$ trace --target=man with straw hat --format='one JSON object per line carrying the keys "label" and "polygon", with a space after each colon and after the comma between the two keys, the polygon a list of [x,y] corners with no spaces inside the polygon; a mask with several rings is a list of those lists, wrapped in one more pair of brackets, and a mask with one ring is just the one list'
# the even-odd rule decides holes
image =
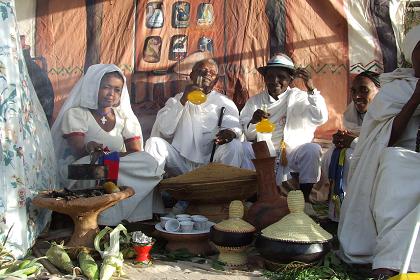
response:
{"label": "man with straw hat", "polygon": [[[418,152],[419,139],[420,110],[418,106],[420,102],[420,24],[409,31],[404,40],[402,47],[406,60],[412,63],[412,68],[399,68],[392,72],[381,75],[381,90],[370,105],[363,122],[359,139],[354,152],[350,167],[347,194],[343,202],[338,232],[341,248],[341,256],[346,262],[359,264],[371,263],[374,274],[382,277],[393,275],[399,270],[404,259],[406,248],[406,243],[410,238],[413,226],[416,222],[416,214],[420,205],[420,174],[418,170],[420,163],[420,156]],[[408,271],[420,272],[420,238],[418,237]]]}
{"label": "man with straw hat", "polygon": [[[297,172],[301,189],[304,194],[305,201],[309,203],[309,195],[314,184],[319,180],[320,176],[321,146],[312,142],[316,128],[328,121],[328,110],[324,99],[315,88],[310,75],[308,71],[302,68],[295,68],[293,61],[286,54],[277,54],[269,60],[266,66],[259,67],[258,71],[263,75],[267,90],[249,99],[241,112],[240,118],[247,140],[252,141],[257,140],[256,124],[264,118],[268,118],[275,126],[271,139],[280,161],[278,165],[276,179],[278,185],[287,178],[289,171]],[[294,78],[300,78],[305,82],[306,92],[291,86]],[[243,151],[250,159],[255,157],[252,150],[246,143]],[[266,111],[261,110],[265,107]]]}

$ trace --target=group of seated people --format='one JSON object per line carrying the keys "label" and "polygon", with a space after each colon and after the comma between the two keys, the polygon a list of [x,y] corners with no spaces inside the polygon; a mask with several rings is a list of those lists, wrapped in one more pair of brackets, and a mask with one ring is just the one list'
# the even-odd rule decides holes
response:
{"label": "group of seated people", "polygon": [[[285,54],[277,54],[258,70],[264,79],[266,90],[250,98],[240,113],[231,99],[213,89],[218,79],[218,66],[212,58],[197,62],[192,69],[190,76],[192,82],[180,93],[169,99],[157,115],[150,138],[144,144],[140,125],[131,108],[125,76],[116,65],[92,65],[71,92],[51,129],[62,183],[67,185],[75,183],[67,181],[67,166],[72,163],[87,163],[90,159],[89,155],[99,147],[120,153],[118,184],[132,186],[136,194],[100,214],[99,224],[115,226],[124,219],[130,222],[148,219],[163,206],[153,190],[165,173],[172,177],[188,172],[212,161],[243,168],[254,168],[251,159],[255,158],[250,143],[258,139],[256,124],[266,117],[276,125],[271,137],[278,161],[276,168],[277,184],[289,179],[291,173],[296,175],[307,203],[314,184],[320,181],[321,176],[331,184],[331,219],[338,221],[342,258],[352,263],[372,263],[374,269],[399,270],[405,248],[400,240],[408,240],[420,200],[420,179],[415,167],[420,161],[420,156],[415,151],[416,135],[420,121],[418,105],[420,101],[420,26],[416,26],[406,37],[404,47],[405,58],[412,61],[413,68],[396,70],[381,76],[381,84],[377,73],[362,72],[354,78],[351,88],[352,101],[344,114],[344,130],[339,130],[333,137],[334,147],[322,156],[321,146],[312,142],[316,128],[328,121],[328,110],[324,99],[314,85],[309,72],[302,68],[296,68],[292,60]],[[206,94],[207,101],[199,106],[188,101],[188,94],[198,88]],[[410,270],[420,271],[420,242],[417,243]],[[302,90],[292,86],[295,79],[302,79],[306,88]],[[217,147],[212,154],[214,142]],[[224,111],[220,120],[222,107]]]}

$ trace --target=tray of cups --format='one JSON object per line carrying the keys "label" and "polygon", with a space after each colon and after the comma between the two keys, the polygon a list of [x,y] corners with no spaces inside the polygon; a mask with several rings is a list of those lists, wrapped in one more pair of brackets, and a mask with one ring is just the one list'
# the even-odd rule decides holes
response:
{"label": "tray of cups", "polygon": [[155,224],[155,229],[162,232],[173,234],[198,234],[209,233],[210,229],[215,223],[209,221],[205,216],[200,215],[178,214],[175,218],[169,217],[160,217],[160,223]]}

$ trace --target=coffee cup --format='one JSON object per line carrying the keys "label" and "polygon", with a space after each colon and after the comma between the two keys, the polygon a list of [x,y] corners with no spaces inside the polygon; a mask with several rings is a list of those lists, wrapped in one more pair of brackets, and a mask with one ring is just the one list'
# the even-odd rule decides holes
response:
{"label": "coffee cup", "polygon": [[163,230],[164,228],[165,230],[165,225],[168,220],[173,219],[173,218],[163,216],[161,217],[160,218],[160,224]]}
{"label": "coffee cup", "polygon": [[207,218],[205,216],[201,215],[191,215],[191,219],[194,221],[195,218]]}
{"label": "coffee cup", "polygon": [[190,218],[191,220],[191,215],[187,214],[180,214],[176,215],[177,220],[178,219],[183,218]]}
{"label": "coffee cup", "polygon": [[182,221],[181,223],[180,221],[181,230],[182,232],[187,233],[192,232],[194,223],[191,221]]}
{"label": "coffee cup", "polygon": [[191,221],[191,218],[187,217],[180,217],[176,219],[180,222],[185,221]]}
{"label": "coffee cup", "polygon": [[170,219],[166,221],[165,226],[165,230],[169,232],[175,232],[179,231],[180,227],[180,222],[176,219]]}
{"label": "coffee cup", "polygon": [[199,231],[203,231],[207,229],[207,225],[208,219],[205,217],[193,217],[193,219],[192,219],[194,223],[194,228]]}

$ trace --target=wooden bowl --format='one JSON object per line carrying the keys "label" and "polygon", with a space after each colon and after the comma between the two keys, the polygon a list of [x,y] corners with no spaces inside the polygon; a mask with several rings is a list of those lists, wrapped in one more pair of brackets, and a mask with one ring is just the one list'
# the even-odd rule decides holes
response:
{"label": "wooden bowl", "polygon": [[257,183],[256,178],[245,178],[243,179],[228,180],[216,182],[189,184],[159,184],[159,191],[166,191],[178,200],[185,200],[193,202],[209,202],[214,203],[229,202],[233,200],[244,200],[249,198],[257,192]]}

